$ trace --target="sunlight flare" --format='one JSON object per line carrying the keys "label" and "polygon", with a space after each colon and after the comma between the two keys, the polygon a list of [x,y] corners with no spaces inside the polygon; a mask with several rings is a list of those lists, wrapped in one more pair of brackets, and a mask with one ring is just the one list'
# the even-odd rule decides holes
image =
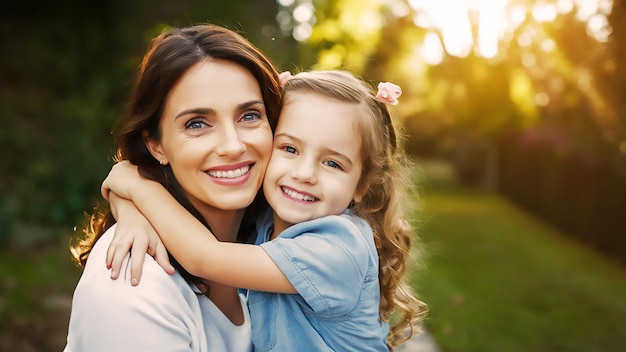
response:
{"label": "sunlight flare", "polygon": [[[558,0],[554,2],[538,2],[523,4],[506,0],[408,0],[409,6],[414,10],[413,23],[417,26],[438,34],[437,41],[427,34],[424,39],[430,42],[423,45],[422,54],[426,62],[441,62],[437,58],[436,42],[440,42],[444,51],[451,56],[464,57],[472,52],[481,57],[492,58],[497,56],[501,42],[515,40],[523,47],[528,47],[537,39],[530,26],[526,25],[524,30],[514,38],[515,31],[530,20],[537,24],[555,21],[558,16],[573,12],[578,20],[585,23],[589,36],[600,42],[606,42],[610,36],[611,30],[607,17],[612,9],[612,0]],[[545,51],[555,50],[554,42],[541,42],[540,47]]]}

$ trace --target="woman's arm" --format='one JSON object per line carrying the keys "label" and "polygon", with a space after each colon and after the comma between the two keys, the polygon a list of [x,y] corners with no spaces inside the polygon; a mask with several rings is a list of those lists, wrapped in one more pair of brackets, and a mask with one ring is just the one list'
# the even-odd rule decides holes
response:
{"label": "woman's arm", "polygon": [[296,293],[295,289],[261,246],[218,241],[212,233],[171,196],[168,191],[156,182],[140,178],[136,167],[129,162],[125,161],[115,165],[103,183],[103,194],[109,190],[124,198],[131,200],[154,227],[168,250],[187,271],[193,275],[232,286],[270,292],[285,293]]}

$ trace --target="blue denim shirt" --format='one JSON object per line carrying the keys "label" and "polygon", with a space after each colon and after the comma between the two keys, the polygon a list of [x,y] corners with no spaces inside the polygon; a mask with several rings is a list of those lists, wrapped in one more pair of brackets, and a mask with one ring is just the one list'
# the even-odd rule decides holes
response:
{"label": "blue denim shirt", "polygon": [[343,215],[326,217],[294,225],[283,232],[276,239],[268,241],[273,228],[271,214],[264,214],[259,224],[257,243],[262,246],[294,286],[299,294],[278,294],[249,290],[248,301],[252,326],[253,343],[256,351],[387,351],[386,340],[389,328],[379,317],[380,296],[378,274],[378,257],[370,226],[362,219],[346,211]]}

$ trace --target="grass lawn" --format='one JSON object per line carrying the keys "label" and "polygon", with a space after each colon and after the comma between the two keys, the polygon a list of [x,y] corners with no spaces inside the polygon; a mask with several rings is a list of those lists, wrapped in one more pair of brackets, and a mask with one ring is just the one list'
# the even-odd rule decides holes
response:
{"label": "grass lawn", "polygon": [[455,184],[448,169],[439,164],[423,163],[425,180],[421,189],[423,211],[419,216],[420,235],[427,253],[424,269],[413,272],[412,282],[422,297],[430,306],[430,315],[425,324],[443,352],[466,351],[496,351],[500,352],[529,351],[596,351],[600,352],[626,351],[626,269],[616,262],[569,238],[565,234],[533,217],[501,197],[464,189]]}

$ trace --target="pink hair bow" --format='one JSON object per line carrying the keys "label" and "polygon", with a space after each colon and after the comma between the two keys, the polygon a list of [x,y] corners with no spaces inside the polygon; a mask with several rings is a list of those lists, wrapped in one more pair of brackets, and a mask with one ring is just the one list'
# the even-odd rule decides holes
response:
{"label": "pink hair bow", "polygon": [[378,84],[378,91],[376,97],[377,100],[384,103],[388,103],[394,105],[398,104],[397,98],[401,97],[402,91],[399,86],[389,82],[382,82]]}
{"label": "pink hair bow", "polygon": [[291,73],[289,71],[285,71],[279,74],[279,81],[280,87],[284,87],[287,81],[293,77]]}

